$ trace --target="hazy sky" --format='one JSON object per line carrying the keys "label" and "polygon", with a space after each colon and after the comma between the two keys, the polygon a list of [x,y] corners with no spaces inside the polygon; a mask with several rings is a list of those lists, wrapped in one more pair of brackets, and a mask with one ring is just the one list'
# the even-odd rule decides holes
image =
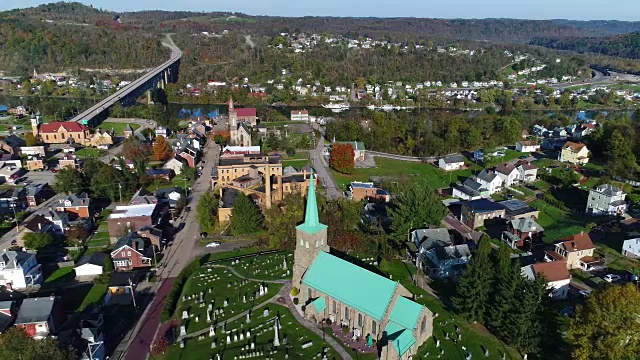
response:
{"label": "hazy sky", "polygon": [[[236,11],[254,15],[304,16],[309,15],[322,16],[399,17],[473,18],[494,18],[501,17],[535,19],[553,19],[562,18],[583,20],[596,19],[619,20],[640,20],[640,0],[634,0],[467,0],[372,0],[368,1],[322,0],[198,0],[79,0],[83,3],[110,10],[119,11],[147,10],[152,9],[202,11]],[[29,7],[58,0],[44,1],[40,0],[0,0],[0,11],[20,7]]]}

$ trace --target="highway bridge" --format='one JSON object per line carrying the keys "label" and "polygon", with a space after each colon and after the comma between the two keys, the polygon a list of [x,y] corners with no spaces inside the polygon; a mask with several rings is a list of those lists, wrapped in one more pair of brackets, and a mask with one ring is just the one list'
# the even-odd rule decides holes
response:
{"label": "highway bridge", "polygon": [[138,97],[142,95],[147,91],[157,88],[164,88],[165,83],[175,83],[178,78],[178,72],[180,60],[182,56],[182,52],[173,42],[169,36],[167,36],[167,42],[163,42],[163,45],[171,49],[171,55],[170,59],[116,92],[77,115],[69,121],[79,122],[85,124],[96,124],[102,119],[106,118],[107,110],[118,101],[124,106],[134,105]]}

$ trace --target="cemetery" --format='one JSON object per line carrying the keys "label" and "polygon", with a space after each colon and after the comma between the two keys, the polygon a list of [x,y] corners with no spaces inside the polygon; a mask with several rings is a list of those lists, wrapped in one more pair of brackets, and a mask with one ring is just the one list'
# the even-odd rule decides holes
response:
{"label": "cemetery", "polygon": [[298,323],[287,308],[276,304],[269,304],[233,321],[226,322],[222,321],[210,326],[199,335],[184,339],[169,348],[164,357],[165,359],[198,360],[203,359],[226,360],[261,359],[303,359],[316,360],[340,358],[334,350],[318,336]]}
{"label": "cemetery", "polygon": [[240,275],[247,278],[262,280],[290,280],[293,267],[293,253],[286,251],[263,254],[257,254],[250,256],[244,257],[234,260],[224,260],[216,263],[213,265],[224,265],[231,266]]}
{"label": "cemetery", "polygon": [[231,318],[264,302],[276,295],[283,285],[279,283],[262,283],[241,278],[235,275],[226,267],[205,266],[200,269],[189,278],[179,301],[176,313],[180,320],[180,325],[184,326],[185,334],[208,328],[213,324]]}

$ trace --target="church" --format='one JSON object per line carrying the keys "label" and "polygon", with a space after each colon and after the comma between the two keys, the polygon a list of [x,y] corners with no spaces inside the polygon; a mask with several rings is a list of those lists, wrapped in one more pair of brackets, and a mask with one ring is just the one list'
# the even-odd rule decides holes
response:
{"label": "church", "polygon": [[293,286],[297,289],[301,303],[306,304],[304,317],[319,323],[324,319],[346,326],[357,336],[364,338],[370,335],[376,342],[380,359],[392,360],[406,360],[417,354],[418,349],[433,333],[433,312],[410,299],[414,296],[401,284],[384,277],[330,254],[330,248],[327,243],[327,226],[320,223],[314,187],[313,177],[309,185],[304,222],[296,227],[296,247],[294,253]]}
{"label": "church", "polygon": [[257,124],[256,108],[235,108],[233,101],[230,97],[228,105],[228,112],[230,136],[230,141],[232,145],[244,146],[248,147],[252,146],[251,133],[251,127],[255,127]]}

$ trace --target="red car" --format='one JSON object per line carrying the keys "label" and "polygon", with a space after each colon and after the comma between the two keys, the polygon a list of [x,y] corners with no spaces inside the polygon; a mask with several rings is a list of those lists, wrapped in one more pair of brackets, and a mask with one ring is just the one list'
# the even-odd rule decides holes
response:
{"label": "red car", "polygon": [[53,173],[57,173],[58,170],[56,168],[52,168],[49,170]]}

